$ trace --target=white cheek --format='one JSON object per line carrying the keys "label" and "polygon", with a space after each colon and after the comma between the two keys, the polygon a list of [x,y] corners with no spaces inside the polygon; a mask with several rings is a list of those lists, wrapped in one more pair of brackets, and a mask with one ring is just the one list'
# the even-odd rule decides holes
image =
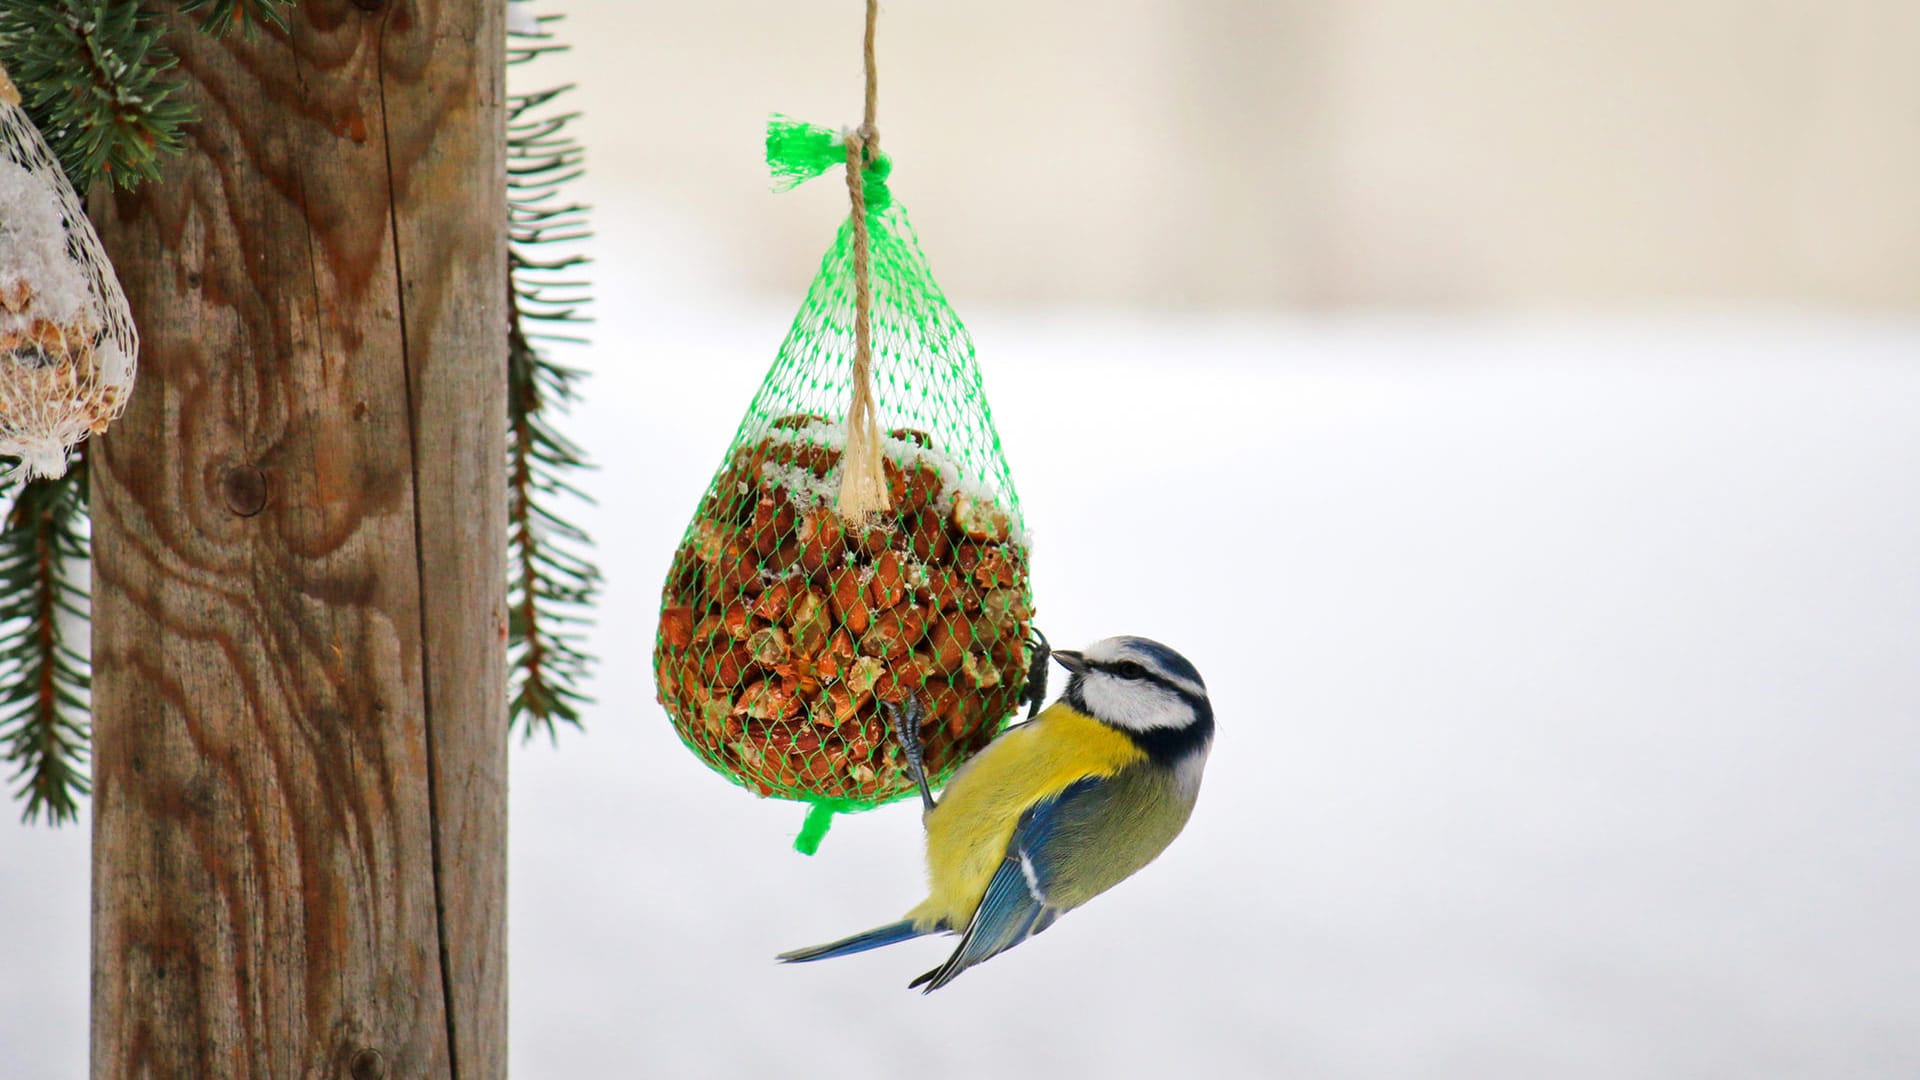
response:
{"label": "white cheek", "polygon": [[1191,708],[1176,695],[1158,689],[1147,683],[1119,680],[1107,675],[1091,675],[1082,685],[1082,695],[1090,711],[1101,719],[1116,726],[1137,731],[1159,728],[1176,728],[1184,726],[1191,721]]}

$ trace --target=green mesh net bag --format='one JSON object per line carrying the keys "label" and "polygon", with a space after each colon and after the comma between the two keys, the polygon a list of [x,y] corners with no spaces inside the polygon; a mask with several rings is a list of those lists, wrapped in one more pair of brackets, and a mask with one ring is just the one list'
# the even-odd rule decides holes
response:
{"label": "green mesh net bag", "polygon": [[[927,771],[936,784],[994,737],[1025,695],[1032,610],[1027,540],[1014,488],[984,395],[971,339],[933,279],[904,210],[887,191],[890,163],[849,136],[776,118],[768,130],[768,163],[787,188],[856,158],[866,162],[851,190],[856,211],[840,230],[677,550],[664,585],[655,666],[659,697],[682,739],[713,769],[759,794],[813,804],[795,847],[811,853],[834,813],[869,808],[914,791],[881,705],[914,694],[922,707]],[[862,359],[859,278],[870,281],[870,359]],[[863,217],[869,273],[858,270]]]}

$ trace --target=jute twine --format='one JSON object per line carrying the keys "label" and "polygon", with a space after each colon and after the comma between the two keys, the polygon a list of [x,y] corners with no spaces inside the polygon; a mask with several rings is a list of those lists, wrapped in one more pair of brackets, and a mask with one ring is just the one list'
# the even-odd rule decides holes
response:
{"label": "jute twine", "polygon": [[847,157],[846,173],[851,205],[855,299],[855,349],[852,396],[847,417],[847,436],[842,458],[842,479],[835,508],[843,519],[856,523],[864,522],[867,514],[891,509],[873,397],[872,379],[871,276],[868,225],[863,174],[865,165],[878,155],[878,134],[876,126],[877,80],[874,44],[877,0],[867,0],[863,51],[865,75],[864,121],[859,128],[845,137]]}

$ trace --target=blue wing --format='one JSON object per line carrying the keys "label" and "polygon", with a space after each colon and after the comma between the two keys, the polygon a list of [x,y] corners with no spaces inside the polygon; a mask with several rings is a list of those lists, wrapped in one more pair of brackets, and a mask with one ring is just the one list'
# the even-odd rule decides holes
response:
{"label": "blue wing", "polygon": [[1062,825],[1084,819],[1092,808],[1105,802],[1106,778],[1087,778],[1067,787],[1059,795],[1030,807],[1020,818],[1003,858],[955,951],[945,963],[910,983],[910,988],[923,986],[928,993],[949,983],[967,968],[984,961],[1045,930],[1067,909],[1049,903],[1047,886],[1052,877],[1047,845]]}

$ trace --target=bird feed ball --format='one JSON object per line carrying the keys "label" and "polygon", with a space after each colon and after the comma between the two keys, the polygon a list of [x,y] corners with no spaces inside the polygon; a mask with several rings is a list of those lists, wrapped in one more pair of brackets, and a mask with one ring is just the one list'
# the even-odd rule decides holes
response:
{"label": "bird feed ball", "polygon": [[88,435],[101,433],[122,412],[133,385],[138,347],[134,325],[115,273],[70,183],[0,71],[0,455],[16,458],[27,477],[54,477],[65,472],[69,450]]}

